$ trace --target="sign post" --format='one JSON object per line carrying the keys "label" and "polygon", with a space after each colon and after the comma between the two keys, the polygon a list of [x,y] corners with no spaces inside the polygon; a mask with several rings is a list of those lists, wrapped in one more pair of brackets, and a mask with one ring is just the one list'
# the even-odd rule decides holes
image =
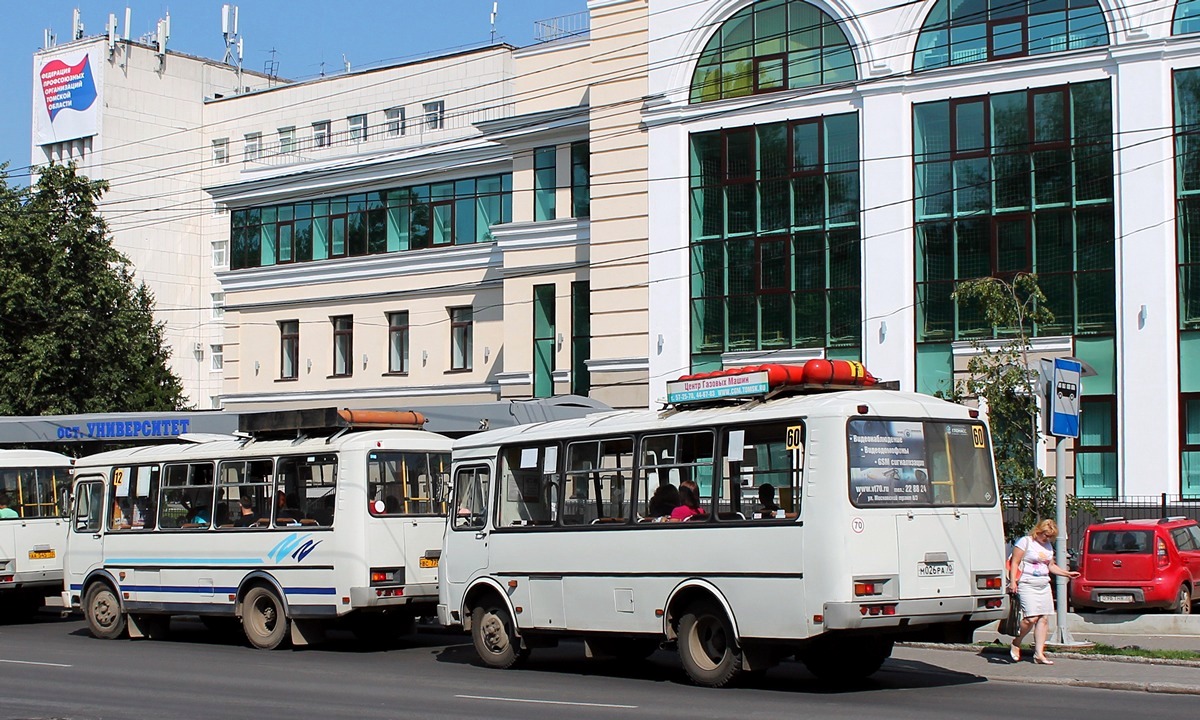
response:
{"label": "sign post", "polygon": [[[1046,405],[1050,413],[1049,432],[1055,439],[1056,507],[1056,523],[1060,531],[1055,543],[1055,563],[1062,568],[1069,568],[1066,550],[1067,505],[1066,500],[1066,463],[1065,438],[1079,438],[1079,427],[1082,362],[1072,358],[1054,358],[1050,381],[1046,386]],[[1067,627],[1068,578],[1056,576],[1056,628],[1053,638],[1048,640],[1048,644],[1061,647],[1090,647],[1092,643],[1077,641],[1072,637]]]}

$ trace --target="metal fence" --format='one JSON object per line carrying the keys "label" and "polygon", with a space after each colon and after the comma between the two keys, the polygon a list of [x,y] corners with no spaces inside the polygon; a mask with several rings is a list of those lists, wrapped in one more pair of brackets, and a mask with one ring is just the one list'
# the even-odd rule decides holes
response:
{"label": "metal fence", "polygon": [[[1120,517],[1131,520],[1136,519],[1154,519],[1172,516],[1180,516],[1200,520],[1200,498],[1186,497],[1164,493],[1157,496],[1128,496],[1119,500],[1095,499],[1087,500],[1095,507],[1095,512],[1081,511],[1074,516],[1068,518],[1066,532],[1069,548],[1073,551],[1077,551],[1082,541],[1084,530],[1091,524],[1110,518]],[[1018,518],[1019,513],[1015,507],[1005,507],[1006,524]],[[1053,509],[1050,508],[1047,517],[1053,518]]]}

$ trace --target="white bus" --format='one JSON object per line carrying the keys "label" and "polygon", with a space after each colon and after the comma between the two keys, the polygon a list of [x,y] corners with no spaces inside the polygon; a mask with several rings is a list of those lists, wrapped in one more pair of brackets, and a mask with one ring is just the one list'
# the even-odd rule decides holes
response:
{"label": "white bus", "polygon": [[356,633],[375,635],[410,631],[415,615],[434,615],[451,439],[420,429],[425,419],[417,413],[317,410],[242,416],[248,437],[194,443],[148,446],[103,453],[78,460],[63,593],[67,607],[82,607],[91,633],[100,638],[159,636],[168,631],[170,615],[198,615],[211,628],[228,628],[238,621],[251,645],[269,650],[290,641],[299,646],[319,639],[328,622],[343,617]]}
{"label": "white bus", "polygon": [[72,458],[57,453],[38,450],[7,450],[0,450],[0,495],[4,495],[2,504],[11,512],[0,511],[0,611],[9,617],[30,615],[42,605],[46,596],[57,596],[63,580],[63,553],[66,533],[66,500],[70,491]]}
{"label": "white bus", "polygon": [[[699,685],[722,686],[744,670],[761,671],[794,654],[819,678],[854,679],[876,672],[898,639],[959,641],[1004,613],[1002,521],[987,427],[973,409],[918,394],[880,388],[804,394],[769,382],[761,371],[684,383],[666,411],[617,411],[472,435],[454,442],[454,502],[443,545],[438,613],[442,624],[469,628],[476,651],[487,666],[508,667],[564,636],[583,637],[589,654],[644,658],[664,643],[674,643],[689,677]],[[685,510],[662,510],[660,494],[699,497]],[[739,389],[751,391],[741,400],[711,400]]]}

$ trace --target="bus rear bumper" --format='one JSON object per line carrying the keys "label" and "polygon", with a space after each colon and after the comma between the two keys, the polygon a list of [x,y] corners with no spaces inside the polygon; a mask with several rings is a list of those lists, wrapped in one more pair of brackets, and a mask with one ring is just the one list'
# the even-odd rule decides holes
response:
{"label": "bus rear bumper", "polygon": [[[985,604],[988,600],[994,600],[1002,596],[991,597],[970,596],[874,602],[828,603],[824,604],[824,627],[828,630],[838,630],[911,627],[937,624],[966,622],[980,625],[1000,619],[1007,613],[1003,607],[987,608]],[[894,612],[889,613],[887,607],[894,607]],[[877,608],[878,614],[872,614]]]}
{"label": "bus rear bumper", "polygon": [[350,603],[353,608],[376,608],[399,607],[417,604],[435,605],[438,598],[438,591],[436,585],[407,585],[398,587],[350,587]]}

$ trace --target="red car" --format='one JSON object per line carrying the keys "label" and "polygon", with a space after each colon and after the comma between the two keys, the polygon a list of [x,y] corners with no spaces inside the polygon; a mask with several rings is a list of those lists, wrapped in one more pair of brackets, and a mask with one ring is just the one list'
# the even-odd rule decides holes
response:
{"label": "red car", "polygon": [[1109,519],[1089,526],[1085,532],[1078,569],[1082,575],[1071,582],[1070,597],[1075,608],[1167,609],[1184,615],[1191,612],[1197,583],[1200,579],[1200,527],[1194,519],[1170,517],[1159,520],[1141,520]]}

